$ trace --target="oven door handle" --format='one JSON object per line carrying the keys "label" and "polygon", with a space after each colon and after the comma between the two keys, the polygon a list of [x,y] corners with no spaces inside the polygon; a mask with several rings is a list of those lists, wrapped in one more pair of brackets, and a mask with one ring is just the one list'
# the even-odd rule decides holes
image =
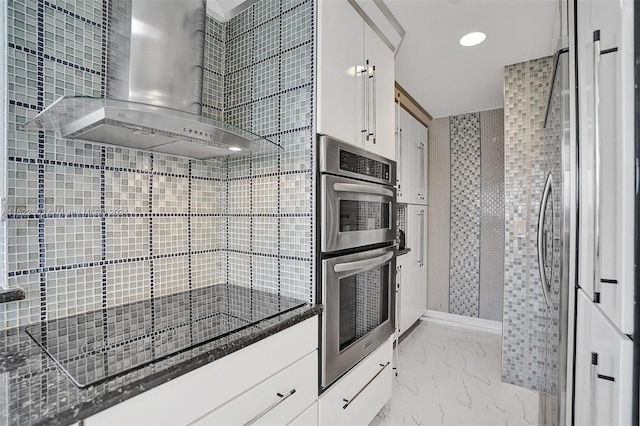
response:
{"label": "oven door handle", "polygon": [[336,264],[334,267],[334,272],[338,273],[356,271],[369,269],[383,264],[385,263],[394,256],[394,252],[389,252],[374,258],[358,261]]}
{"label": "oven door handle", "polygon": [[335,183],[333,187],[334,191],[339,192],[344,192],[363,193],[380,195],[384,196],[393,197],[394,194],[392,190],[387,189],[383,187],[360,184],[346,183]]}

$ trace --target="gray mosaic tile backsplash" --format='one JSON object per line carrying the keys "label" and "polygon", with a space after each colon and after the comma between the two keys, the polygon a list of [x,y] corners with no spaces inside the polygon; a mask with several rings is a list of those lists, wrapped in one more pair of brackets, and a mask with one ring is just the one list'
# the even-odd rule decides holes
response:
{"label": "gray mosaic tile backsplash", "polygon": [[428,308],[459,315],[501,321],[503,281],[502,274],[495,272],[503,269],[504,200],[501,195],[503,180],[503,137],[502,108],[487,111],[440,118],[433,120],[430,127],[429,159],[429,180],[428,277],[429,281]]}
{"label": "gray mosaic tile backsplash", "polygon": [[[552,58],[546,57],[505,67],[505,112],[504,116],[505,134],[504,156],[505,178],[505,246],[502,375],[503,381],[540,391],[544,389],[545,353],[548,325],[545,300],[540,283],[537,259],[536,238],[538,211],[546,177],[544,169],[544,135],[543,126],[549,78],[552,68]],[[518,237],[515,232],[515,221],[523,221],[526,225],[526,237]]]}
{"label": "gray mosaic tile backsplash", "polygon": [[108,23],[102,1],[8,0],[7,5],[7,31],[0,50],[6,49],[8,98],[0,108],[6,108],[7,158],[7,204],[9,217],[2,225],[6,287],[22,287],[28,296],[23,301],[0,304],[0,329],[155,297],[222,282],[255,287],[306,300],[313,300],[313,183],[314,1],[261,0],[225,24],[207,17],[203,101],[203,115],[226,120],[259,133],[284,147],[283,154],[203,161],[63,139],[51,132],[23,131],[20,126],[62,95],[101,96],[105,91],[105,30]]}

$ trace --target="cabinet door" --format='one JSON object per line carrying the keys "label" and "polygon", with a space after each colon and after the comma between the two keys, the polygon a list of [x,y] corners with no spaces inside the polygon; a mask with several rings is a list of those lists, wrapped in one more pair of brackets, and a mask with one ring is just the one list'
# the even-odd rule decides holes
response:
{"label": "cabinet door", "polygon": [[632,36],[633,32],[631,2],[627,0],[621,2],[607,1],[579,1],[577,5],[579,102],[581,183],[579,284],[593,300],[599,300],[601,310],[624,332],[630,335],[633,331],[633,172],[633,91]]}
{"label": "cabinet door", "polygon": [[364,21],[347,1],[318,1],[318,92],[317,133],[325,134],[360,147],[364,147],[364,87],[367,82],[366,77],[364,55]]}
{"label": "cabinet door", "polygon": [[396,161],[394,132],[395,124],[394,101],[394,53],[366,23],[364,27],[365,47],[365,57],[369,67],[369,75],[367,89],[367,128],[370,134],[365,145],[366,150]]}
{"label": "cabinet door", "polygon": [[401,255],[396,259],[397,275],[396,275],[398,291],[396,302],[398,309],[396,319],[398,322],[399,330],[399,334],[401,334],[411,326],[409,313],[410,313],[409,305],[410,303],[410,290],[408,287],[408,280],[406,279],[410,269],[409,260],[409,254]]}
{"label": "cabinet door", "polygon": [[413,152],[410,146],[410,115],[406,110],[398,105],[398,157],[397,176],[398,180],[397,191],[397,201],[403,203],[410,202],[409,194],[411,193],[410,183],[413,178],[412,170],[410,169],[411,159]]}
{"label": "cabinet door", "polygon": [[420,182],[421,192],[420,201],[422,205],[427,205],[427,200],[428,182],[427,178],[428,174],[428,128],[421,123],[419,123],[419,138],[421,154],[421,166],[420,168],[421,172],[419,176]]}
{"label": "cabinet door", "polygon": [[416,298],[417,320],[425,313],[427,305],[427,241],[427,209],[422,207],[420,216],[421,224],[420,238],[421,237],[420,245],[422,252],[421,254],[422,260],[418,262],[418,271],[416,283],[418,297]]}
{"label": "cabinet door", "polygon": [[584,291],[579,290],[578,295],[575,376],[575,425],[614,425],[631,424],[632,402],[633,342],[612,324]]}

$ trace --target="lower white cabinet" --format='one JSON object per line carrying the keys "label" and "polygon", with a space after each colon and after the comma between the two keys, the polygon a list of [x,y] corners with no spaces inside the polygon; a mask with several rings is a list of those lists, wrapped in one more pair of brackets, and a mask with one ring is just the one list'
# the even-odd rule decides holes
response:
{"label": "lower white cabinet", "polygon": [[348,426],[368,425],[391,397],[392,387],[392,336],[389,339],[336,382],[319,397],[319,426],[350,425]]}
{"label": "lower white cabinet", "polygon": [[318,317],[313,317],[218,360],[174,379],[88,418],[84,422],[85,426],[143,425],[234,424],[243,424],[260,414],[265,413],[255,424],[286,424],[294,419],[317,398],[318,370],[317,354],[318,342]]}
{"label": "lower white cabinet", "polygon": [[306,409],[291,422],[287,426],[318,426],[319,422],[318,404],[317,400],[314,400],[313,404]]}
{"label": "lower white cabinet", "polygon": [[396,261],[397,267],[397,273],[396,277],[399,284],[399,290],[396,303],[399,303],[399,319],[400,335],[408,330],[426,311],[427,286],[426,239],[427,207],[418,205],[407,205],[407,247],[411,248],[410,252],[398,257]]}
{"label": "lower white cabinet", "polygon": [[575,374],[575,425],[631,425],[632,406],[633,354],[633,343],[626,335],[622,334],[592,301],[581,288],[578,292]]}
{"label": "lower white cabinet", "polygon": [[318,359],[317,350],[259,384],[193,423],[193,425],[242,425],[246,424],[267,425],[284,425],[293,419],[317,398],[318,368]]}

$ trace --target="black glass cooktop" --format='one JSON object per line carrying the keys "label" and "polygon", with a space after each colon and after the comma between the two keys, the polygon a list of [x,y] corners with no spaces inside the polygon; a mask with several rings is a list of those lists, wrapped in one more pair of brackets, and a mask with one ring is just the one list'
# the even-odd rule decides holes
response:
{"label": "black glass cooktop", "polygon": [[232,333],[252,327],[259,327],[259,323],[306,304],[302,301],[271,293],[232,285],[221,284],[152,299],[45,322],[27,328],[27,332],[48,354],[77,386],[86,387],[167,357],[219,339]]}

